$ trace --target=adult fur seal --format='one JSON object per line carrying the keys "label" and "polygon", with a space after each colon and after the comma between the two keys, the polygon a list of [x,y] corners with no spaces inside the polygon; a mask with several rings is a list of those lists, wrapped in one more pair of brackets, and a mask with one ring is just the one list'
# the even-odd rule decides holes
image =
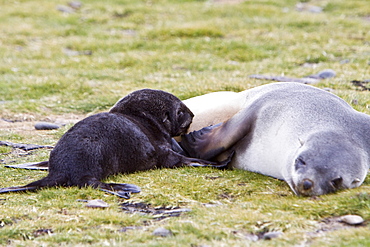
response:
{"label": "adult fur seal", "polygon": [[370,116],[355,110],[343,100],[333,94],[314,87],[298,83],[273,83],[258,87],[238,93],[226,92],[219,92],[197,97],[184,101],[195,115],[191,129],[205,127],[199,131],[195,131],[183,136],[181,144],[191,156],[204,159],[208,159],[235,149],[235,155],[230,164],[232,167],[257,172],[280,179],[285,180],[296,194],[306,196],[322,195],[342,189],[358,187],[362,184],[369,169],[370,161]]}
{"label": "adult fur seal", "polygon": [[114,107],[108,112],[93,115],[77,123],[63,135],[51,153],[48,162],[40,162],[41,166],[49,166],[49,174],[44,178],[24,186],[4,188],[0,189],[0,193],[16,191],[35,190],[42,187],[61,186],[91,186],[129,199],[130,193],[140,193],[140,188],[134,185],[128,184],[105,183],[100,181],[111,174],[130,173],[160,167],[172,168],[186,165],[199,166],[217,165],[222,166],[226,165],[230,160],[219,163],[186,157],[176,152],[177,148],[171,137],[185,133],[192,121],[193,113],[177,98],[171,94],[158,90],[143,89],[132,93],[118,101]]}

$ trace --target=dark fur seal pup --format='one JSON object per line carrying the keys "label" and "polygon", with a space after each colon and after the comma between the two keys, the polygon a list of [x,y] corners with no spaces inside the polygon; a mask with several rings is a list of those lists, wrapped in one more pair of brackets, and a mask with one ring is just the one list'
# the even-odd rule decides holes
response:
{"label": "dark fur seal pup", "polygon": [[0,193],[16,191],[35,190],[42,187],[61,186],[91,186],[117,195],[128,199],[130,194],[140,192],[140,188],[134,185],[127,184],[104,183],[100,181],[111,174],[128,173],[162,167],[169,168],[178,167],[186,165],[197,166],[225,166],[231,159],[218,163],[185,157],[172,149],[177,149],[176,144],[171,137],[185,133],[192,121],[193,113],[177,98],[171,94],[157,90],[143,89],[132,93],[122,99],[108,112],[93,115],[77,123],[63,135],[51,153],[48,164],[44,161],[38,164],[42,166],[49,165],[49,174],[44,178],[24,186],[4,188],[0,189]]}
{"label": "dark fur seal pup", "polygon": [[[322,195],[342,189],[352,188],[360,186],[364,180],[369,169],[370,161],[370,116],[355,110],[343,100],[333,94],[314,87],[298,83],[273,83],[258,87],[238,93],[228,92],[219,92],[197,97],[184,101],[195,115],[190,130],[204,128],[200,131],[196,131],[182,137],[182,146],[194,157],[209,159],[231,149],[235,149],[235,155],[230,164],[232,167],[256,172],[280,179],[285,180],[296,194],[306,196]],[[220,121],[225,123],[217,125]]]}

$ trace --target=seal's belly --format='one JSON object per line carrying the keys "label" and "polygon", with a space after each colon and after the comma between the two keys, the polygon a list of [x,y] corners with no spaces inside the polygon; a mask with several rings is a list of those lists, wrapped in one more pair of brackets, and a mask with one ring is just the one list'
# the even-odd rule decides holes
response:
{"label": "seal's belly", "polygon": [[[287,173],[288,166],[293,162],[294,154],[300,145],[299,138],[292,134],[288,127],[285,126],[278,129],[274,128],[266,129],[263,131],[255,131],[251,139],[247,138],[243,138],[236,146],[236,153],[231,164],[235,168],[256,172],[279,179],[285,180],[283,175]],[[261,133],[263,135],[257,135],[257,133]]]}

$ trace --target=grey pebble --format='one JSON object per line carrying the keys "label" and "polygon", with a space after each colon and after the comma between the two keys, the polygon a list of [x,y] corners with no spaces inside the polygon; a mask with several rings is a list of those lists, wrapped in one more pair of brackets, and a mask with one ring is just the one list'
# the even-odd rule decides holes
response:
{"label": "grey pebble", "polygon": [[58,5],[56,8],[58,11],[69,14],[74,13],[75,11],[74,9],[68,6],[62,5]]}
{"label": "grey pebble", "polygon": [[263,237],[264,240],[270,240],[274,238],[280,237],[280,236],[284,234],[281,232],[268,232],[264,234]]}
{"label": "grey pebble", "polygon": [[153,235],[156,236],[166,237],[171,236],[174,234],[169,230],[165,228],[160,227],[158,228],[153,231]]}
{"label": "grey pebble", "polygon": [[78,9],[82,7],[82,3],[78,1],[72,1],[68,3],[69,6],[74,9]]}
{"label": "grey pebble", "polygon": [[310,75],[305,78],[321,79],[326,79],[331,78],[336,76],[336,72],[334,70],[330,69],[326,69],[321,71],[316,74]]}
{"label": "grey pebble", "polygon": [[324,79],[331,78],[336,76],[336,72],[334,70],[330,69],[325,69],[327,70],[324,70],[320,72],[317,74],[319,78]]}
{"label": "grey pebble", "polygon": [[52,123],[46,122],[39,122],[34,125],[34,126],[36,130],[49,130],[56,129],[60,128],[60,126]]}
{"label": "grey pebble", "polygon": [[308,8],[308,11],[312,13],[321,13],[323,10],[324,9],[318,6],[312,6]]}

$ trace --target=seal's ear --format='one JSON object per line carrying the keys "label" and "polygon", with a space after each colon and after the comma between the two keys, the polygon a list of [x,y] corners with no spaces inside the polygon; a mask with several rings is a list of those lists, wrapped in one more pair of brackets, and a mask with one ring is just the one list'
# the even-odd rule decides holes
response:
{"label": "seal's ear", "polygon": [[165,114],[165,115],[162,121],[164,123],[169,120],[169,115],[171,114],[167,111]]}

